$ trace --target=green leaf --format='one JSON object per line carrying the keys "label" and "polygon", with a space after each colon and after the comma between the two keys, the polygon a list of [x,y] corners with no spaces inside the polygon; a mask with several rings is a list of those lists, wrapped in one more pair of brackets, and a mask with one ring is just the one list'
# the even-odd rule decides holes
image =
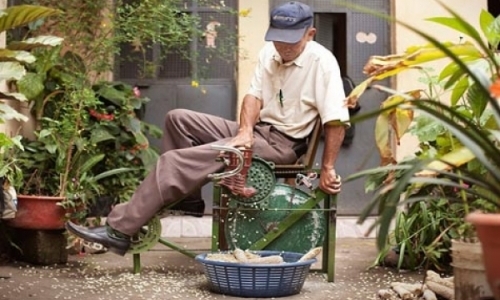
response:
{"label": "green leaf", "polygon": [[45,78],[44,74],[40,74],[36,73],[28,72],[24,77],[17,82],[18,90],[25,95],[28,99],[32,100],[36,98],[40,95],[45,91],[45,87],[44,82]]}
{"label": "green leaf", "polygon": [[500,170],[495,166],[500,165],[500,151],[490,139],[490,137],[473,123],[459,114],[447,105],[433,101],[432,100],[429,106],[429,100],[416,100],[411,103],[416,106],[420,110],[433,118],[438,122],[442,122],[462,143],[467,148],[480,160],[486,169],[490,171],[490,175],[500,182]]}
{"label": "green leaf", "polygon": [[489,44],[496,48],[500,40],[500,34],[499,27],[497,22],[498,22],[492,14],[487,11],[483,9],[480,14],[480,18],[479,23],[480,23],[480,27]]}
{"label": "green leaf", "polygon": [[487,106],[489,100],[489,96],[482,93],[481,89],[478,85],[477,83],[471,86],[468,90],[468,92],[466,96],[467,101],[469,104],[473,112],[475,117],[479,119],[480,117],[483,113]]}
{"label": "green leaf", "polygon": [[130,168],[116,168],[118,169],[114,169],[103,172],[94,176],[94,180],[97,181],[109,177],[123,173],[129,172],[134,169]]}
{"label": "green leaf", "polygon": [[426,20],[440,24],[451,28],[455,30],[463,33],[468,36],[472,38],[476,41],[481,39],[481,37],[478,31],[472,26],[468,23],[463,20],[463,19],[456,17],[433,17],[426,19]]}
{"label": "green leaf", "polygon": [[38,137],[39,139],[43,139],[43,138],[51,135],[52,133],[52,131],[45,129],[43,129],[39,132]]}
{"label": "green leaf", "polygon": [[146,149],[145,149],[139,153],[139,157],[146,170],[150,170],[156,165],[159,156],[157,152],[150,148]]}
{"label": "green leaf", "polygon": [[[479,34],[475,28],[462,17],[449,7],[440,1],[440,5],[454,17],[460,25],[468,34],[472,38],[475,43],[477,43],[487,56],[489,60],[493,63],[495,68],[499,67],[494,54],[490,49],[487,44],[484,43],[483,38]],[[429,36],[425,37],[430,41],[435,40]],[[476,80],[475,74],[470,76],[475,80]],[[454,57],[449,55],[449,57],[458,62]],[[417,30],[413,30],[418,33]]]}
{"label": "green leaf", "polygon": [[424,115],[418,115],[415,119],[415,123],[409,132],[417,137],[420,142],[423,143],[431,141],[435,141],[439,136],[446,132],[445,128],[439,122],[435,122],[435,120]]}
{"label": "green leaf", "polygon": [[149,142],[147,138],[142,132],[138,131],[139,132],[135,132],[134,135],[137,143],[141,145],[145,145],[149,144]]}
{"label": "green leaf", "polygon": [[49,153],[54,154],[57,152],[58,146],[54,144],[50,145],[45,145],[45,148]]}
{"label": "green leaf", "polygon": [[132,98],[130,101],[130,105],[135,109],[140,109],[142,107],[143,103],[141,99],[137,98]]}
{"label": "green leaf", "polygon": [[105,129],[101,127],[98,128],[93,130],[91,134],[90,142],[93,144],[97,144],[104,141],[113,140],[115,139],[115,136]]}
{"label": "green leaf", "polygon": [[0,16],[0,32],[26,25],[34,21],[56,15],[60,13],[60,11],[55,9],[50,8],[41,6],[29,5],[18,5],[9,7],[2,11],[6,13]]}
{"label": "green leaf", "polygon": [[442,69],[439,75],[438,80],[441,81],[446,78],[452,75],[458,70],[461,68],[454,62],[450,62],[449,64]]}
{"label": "green leaf", "polygon": [[84,164],[82,166],[81,164],[80,171],[81,173],[85,173],[89,171],[91,168],[104,159],[105,155],[103,154],[98,154],[100,155],[96,155],[86,160]]}
{"label": "green leaf", "polygon": [[123,124],[126,128],[128,130],[134,133],[134,134],[139,133],[140,133],[141,127],[141,122],[138,118],[134,117],[132,118],[128,118],[125,122],[124,120]]}
{"label": "green leaf", "polygon": [[97,95],[111,102],[117,106],[121,107],[122,106],[126,103],[127,97],[126,93],[108,85],[102,85],[96,92]]}
{"label": "green leaf", "polygon": [[465,70],[464,70],[460,69],[462,70],[458,70],[451,76],[450,76],[449,80],[445,83],[444,88],[447,90],[454,85],[463,78],[468,78],[465,76]]}
{"label": "green leaf", "polygon": [[469,81],[468,77],[462,77],[462,79],[460,79],[452,90],[451,99],[451,105],[453,106],[457,105],[458,102],[469,87]]}
{"label": "green leaf", "polygon": [[[465,147],[457,147],[457,148],[449,152],[442,156],[439,160],[435,160],[428,164],[426,168],[432,169],[427,172],[433,173],[437,170],[449,170],[454,166],[456,167],[461,166],[469,162],[475,158],[475,157],[471,151]],[[424,175],[421,172],[420,175]],[[426,175],[428,174],[426,171]]]}

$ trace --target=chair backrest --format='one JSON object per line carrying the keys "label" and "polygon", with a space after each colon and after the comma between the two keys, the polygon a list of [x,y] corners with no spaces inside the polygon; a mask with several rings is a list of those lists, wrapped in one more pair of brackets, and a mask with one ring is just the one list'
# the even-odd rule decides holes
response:
{"label": "chair backrest", "polygon": [[274,168],[274,172],[277,178],[284,178],[287,180],[291,180],[290,182],[286,181],[288,184],[293,185],[297,174],[306,172],[313,169],[314,162],[317,150],[321,139],[322,125],[320,118],[318,117],[315,121],[315,123],[312,131],[307,139],[307,142],[304,148],[306,148],[304,154],[299,157],[298,161],[294,164],[288,164],[282,165],[276,164]]}

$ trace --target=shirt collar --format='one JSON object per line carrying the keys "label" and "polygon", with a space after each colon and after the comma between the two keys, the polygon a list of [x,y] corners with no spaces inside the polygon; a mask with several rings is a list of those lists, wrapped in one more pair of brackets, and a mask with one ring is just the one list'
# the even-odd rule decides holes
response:
{"label": "shirt collar", "polygon": [[309,46],[310,43],[308,42],[305,47],[301,54],[294,60],[290,62],[284,64],[282,63],[282,59],[278,52],[275,49],[275,52],[272,57],[273,57],[273,60],[277,62],[286,66],[297,65],[295,66],[303,67],[304,63],[305,56],[304,54]]}

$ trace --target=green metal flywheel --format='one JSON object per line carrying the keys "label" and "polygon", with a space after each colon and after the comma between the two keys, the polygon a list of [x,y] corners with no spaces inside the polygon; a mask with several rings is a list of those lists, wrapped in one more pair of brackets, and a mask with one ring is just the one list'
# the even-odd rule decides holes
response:
{"label": "green metal flywheel", "polygon": [[[285,184],[275,184],[275,187],[265,200],[266,205],[248,207],[231,205],[227,216],[226,225],[226,238],[230,247],[245,249],[249,248],[266,234],[272,230],[295,209],[310,199],[310,195],[303,191]],[[277,238],[264,248],[267,250],[289,251],[304,253],[315,247],[322,245],[326,231],[326,222],[324,213],[321,209],[308,211],[301,219],[294,223],[283,233]]]}
{"label": "green metal flywheel", "polygon": [[153,217],[149,221],[139,233],[137,236],[133,238],[129,249],[127,253],[134,254],[141,253],[149,250],[155,246],[161,236],[161,231],[162,229],[161,225],[161,221],[157,214]]}

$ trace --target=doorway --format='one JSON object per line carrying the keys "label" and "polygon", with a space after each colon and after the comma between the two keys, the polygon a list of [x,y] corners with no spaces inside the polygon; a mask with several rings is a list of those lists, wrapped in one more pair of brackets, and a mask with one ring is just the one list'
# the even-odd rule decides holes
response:
{"label": "doorway", "polygon": [[495,17],[499,16],[500,14],[500,1],[496,0],[488,0],[487,4],[488,8],[488,11]]}

